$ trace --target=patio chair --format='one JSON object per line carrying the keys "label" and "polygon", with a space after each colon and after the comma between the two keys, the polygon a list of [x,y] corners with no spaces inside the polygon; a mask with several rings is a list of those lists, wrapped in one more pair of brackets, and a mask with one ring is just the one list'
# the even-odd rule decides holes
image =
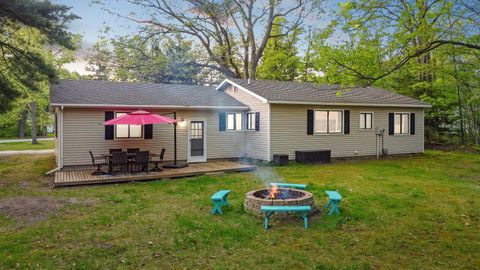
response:
{"label": "patio chair", "polygon": [[109,153],[112,154],[115,152],[122,152],[122,151],[121,147],[120,149],[109,149]]}
{"label": "patio chair", "polygon": [[133,168],[135,168],[135,172],[144,172],[148,173],[149,153],[149,151],[139,151],[135,153],[135,159],[132,164],[132,172],[134,171]]}
{"label": "patio chair", "polygon": [[138,148],[127,148],[127,153],[135,153],[139,151],[141,150]]}
{"label": "patio chair", "polygon": [[164,156],[166,149],[164,148],[162,148],[160,155],[159,154],[158,159],[155,159],[155,157],[150,158],[150,162],[155,164],[153,168],[149,171],[154,171],[156,172],[161,171],[163,170],[159,167],[159,163],[163,163],[164,157]]}
{"label": "patio chair", "polygon": [[114,169],[116,166],[120,166],[120,171],[121,171],[126,174],[128,166],[127,157],[127,156],[126,152],[114,152],[112,153],[112,157],[110,160],[110,172],[114,173]]}
{"label": "patio chair", "polygon": [[89,151],[89,153],[91,157],[93,167],[95,167],[96,165],[97,169],[95,171],[90,174],[95,175],[103,175],[106,173],[100,169],[102,168],[100,167],[107,165],[107,163],[105,162],[100,162],[100,160],[104,161],[104,158],[102,157],[95,157],[92,152],[93,151]]}

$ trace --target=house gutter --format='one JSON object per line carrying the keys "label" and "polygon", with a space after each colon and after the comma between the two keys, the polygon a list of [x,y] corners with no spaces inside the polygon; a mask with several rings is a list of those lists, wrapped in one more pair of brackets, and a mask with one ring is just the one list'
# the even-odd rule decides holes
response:
{"label": "house gutter", "polygon": [[61,103],[51,103],[50,106],[66,107],[75,108],[130,108],[134,109],[143,108],[155,108],[160,109],[164,108],[171,109],[231,109],[246,110],[250,108],[247,106],[194,106],[196,105],[191,106],[185,105],[187,106],[175,105],[144,105],[110,104],[83,104]]}
{"label": "house gutter", "polygon": [[369,107],[402,107],[423,108],[430,108],[433,106],[426,104],[421,104],[417,105],[413,104],[388,104],[366,103],[335,103],[319,102],[297,101],[283,101],[269,100],[268,103],[273,104],[287,104],[308,105],[312,105],[333,106],[348,106]]}

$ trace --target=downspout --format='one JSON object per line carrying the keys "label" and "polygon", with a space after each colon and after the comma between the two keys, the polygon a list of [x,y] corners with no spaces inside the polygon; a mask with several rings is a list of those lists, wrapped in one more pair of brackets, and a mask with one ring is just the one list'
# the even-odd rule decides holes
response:
{"label": "downspout", "polygon": [[46,177],[52,174],[53,173],[60,171],[63,167],[63,112],[64,106],[62,105],[60,109],[59,114],[60,117],[57,117],[57,122],[60,121],[57,124],[57,128],[60,130],[56,130],[57,134],[57,138],[55,139],[59,140],[58,149],[58,153],[55,154],[59,155],[59,164],[57,164],[57,167],[45,173]]}

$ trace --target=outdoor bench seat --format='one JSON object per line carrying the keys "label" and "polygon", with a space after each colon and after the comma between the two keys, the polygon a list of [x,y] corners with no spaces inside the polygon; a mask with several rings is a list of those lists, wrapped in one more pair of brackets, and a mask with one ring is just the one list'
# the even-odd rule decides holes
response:
{"label": "outdoor bench seat", "polygon": [[274,185],[281,188],[290,188],[302,190],[305,190],[307,186],[306,184],[301,184],[287,183],[283,183],[274,182],[270,183],[270,186],[272,186]]}
{"label": "outdoor bench seat", "polygon": [[229,201],[228,203],[227,197],[230,192],[230,190],[220,190],[213,195],[212,195],[211,199],[213,203],[214,207],[211,213],[213,215],[218,212],[219,214],[223,214],[222,210],[222,206],[225,205],[230,206]]}
{"label": "outdoor bench seat", "polygon": [[264,224],[266,231],[268,228],[268,221],[270,217],[273,213],[280,212],[296,212],[300,214],[301,218],[303,218],[304,222],[304,229],[308,228],[308,215],[312,210],[311,206],[307,205],[295,206],[272,206],[262,205],[260,210],[264,213]]}
{"label": "outdoor bench seat", "polygon": [[333,213],[340,214],[340,212],[338,206],[340,203],[342,199],[341,195],[336,191],[325,191],[325,192],[329,198],[329,202],[327,203],[326,208],[330,207],[331,205],[331,208],[328,214],[328,215],[332,215]]}

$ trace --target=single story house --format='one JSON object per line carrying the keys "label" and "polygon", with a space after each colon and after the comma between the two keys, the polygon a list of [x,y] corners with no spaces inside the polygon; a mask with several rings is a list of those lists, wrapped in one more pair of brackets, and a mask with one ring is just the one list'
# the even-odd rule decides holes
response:
{"label": "single story house", "polygon": [[[225,79],[219,86],[174,85],[86,80],[62,80],[51,87],[51,108],[56,117],[56,162],[59,167],[90,164],[89,149],[96,154],[107,153],[110,148],[122,148],[135,147],[157,153],[163,148],[167,148],[165,160],[173,160],[173,128],[168,125],[138,126],[129,125],[104,126],[104,121],[138,109],[142,109],[169,116],[174,111],[178,120],[177,135],[178,159],[190,162],[203,162],[216,159],[247,158],[254,160],[271,161],[274,154],[288,154],[290,159],[295,159],[295,150],[329,149],[333,157],[366,156],[375,155],[385,149],[391,154],[419,153],[424,151],[424,109],[431,106],[418,100],[374,87],[345,89],[339,94],[340,86],[303,83],[259,80]],[[376,135],[382,130],[386,131],[383,136]],[[382,145],[379,149],[379,140]]]}

